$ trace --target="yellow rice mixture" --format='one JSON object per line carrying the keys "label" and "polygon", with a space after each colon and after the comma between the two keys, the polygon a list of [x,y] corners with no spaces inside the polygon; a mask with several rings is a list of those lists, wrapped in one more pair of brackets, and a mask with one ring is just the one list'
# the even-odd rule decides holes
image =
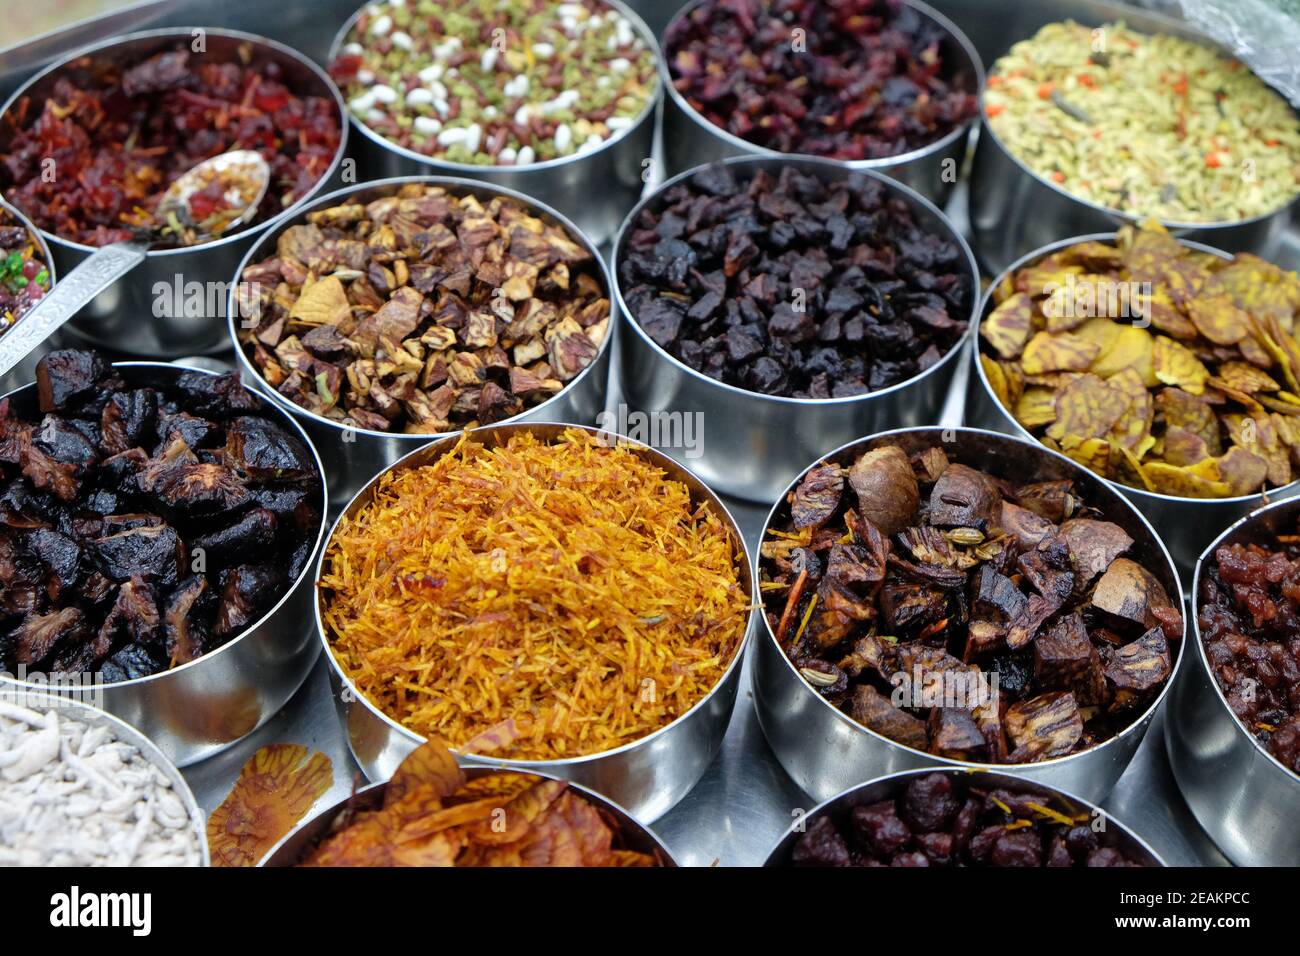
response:
{"label": "yellow rice mixture", "polygon": [[1266,214],[1290,202],[1300,190],[1300,125],[1287,102],[1240,62],[1202,44],[1167,35],[1146,35],[1118,23],[1092,28],[1070,21],[1046,25],[1033,37],[1015,44],[994,66],[987,83],[985,106],[988,122],[1003,144],[1032,170],[1080,198],[1133,215],[1171,222],[1231,222]]}
{"label": "yellow rice mixture", "polygon": [[744,636],[750,602],[728,526],[709,507],[692,505],[688,490],[629,447],[610,447],[584,431],[570,430],[551,444],[522,431],[492,450],[464,435],[455,450],[429,465],[382,476],[373,502],[341,523],[327,546],[322,579],[325,625],[335,656],[360,691],[383,712],[420,735],[439,738],[455,749],[514,759],[555,759],[600,752],[637,740],[673,721],[710,692],[731,662]]}

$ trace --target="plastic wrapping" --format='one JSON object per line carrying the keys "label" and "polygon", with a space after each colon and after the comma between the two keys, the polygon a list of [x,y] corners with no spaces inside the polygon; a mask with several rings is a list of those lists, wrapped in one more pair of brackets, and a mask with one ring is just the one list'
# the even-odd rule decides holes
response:
{"label": "plastic wrapping", "polygon": [[1300,45],[1300,0],[1165,0],[1151,5],[1158,8],[1169,7],[1174,14],[1180,13],[1190,24],[1229,49],[1261,78],[1289,99],[1293,106],[1300,108],[1300,59],[1295,52]]}

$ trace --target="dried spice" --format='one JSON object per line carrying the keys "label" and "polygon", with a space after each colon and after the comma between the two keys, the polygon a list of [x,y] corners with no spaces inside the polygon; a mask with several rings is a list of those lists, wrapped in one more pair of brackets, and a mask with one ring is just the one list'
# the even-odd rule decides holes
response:
{"label": "dried spice", "polygon": [[51,288],[51,275],[38,242],[25,226],[0,206],[0,334],[9,329],[24,314],[37,304]]}
{"label": "dried spice", "polygon": [[265,412],[263,402],[239,384],[238,377],[185,370],[165,385],[134,387],[97,352],[66,350],[48,353],[37,365],[38,414],[20,414],[6,398],[0,406],[0,668],[44,673],[97,674],[104,682],[130,681],[194,660],[240,635],[286,594],[314,553],[323,503],[321,476],[309,449]]}
{"label": "dried spice", "polygon": [[[910,455],[899,445],[883,444],[846,462],[822,462],[806,475],[789,498],[790,511],[777,514],[760,549],[760,586],[769,625],[779,645],[817,692],[866,728],[907,746],[948,758],[983,763],[1029,763],[1078,753],[1108,740],[1135,721],[1171,675],[1183,627],[1181,614],[1154,576],[1128,557],[1133,541],[1125,531],[1080,500],[1069,480],[1021,484],[951,461],[940,445]],[[797,506],[814,495],[819,505],[811,515]]]}
{"label": "dried spice", "polygon": [[[240,45],[236,61],[224,62],[214,54],[190,52],[189,39],[139,62],[123,62],[109,51],[80,58],[63,67],[50,96],[40,102],[24,96],[0,119],[0,191],[42,229],[66,240],[99,246],[133,238],[135,228],[151,224],[155,210],[171,182],[203,160],[235,148],[259,151],[270,167],[270,184],[261,206],[245,225],[267,220],[307,193],[327,172],[341,141],[341,119],[334,99],[295,92],[280,66],[251,44]],[[198,222],[219,211],[225,202],[220,181],[192,195],[189,206]],[[46,160],[57,163],[57,176],[46,176]]]}
{"label": "dried spice", "polygon": [[417,4],[394,0],[366,5],[329,70],[342,89],[354,116],[377,134],[402,147],[448,162],[482,165],[522,166],[591,151],[630,129],[651,105],[658,80],[655,54],[624,15],[602,0],[453,0],[425,0]]}
{"label": "dried spice", "polygon": [[626,848],[619,821],[562,782],[516,772],[491,774],[468,781],[449,750],[436,740],[417,747],[400,765],[377,803],[358,796],[336,819],[329,834],[298,865],[323,867],[651,867],[661,865],[657,856]]}
{"label": "dried spice", "polygon": [[212,866],[243,867],[256,866],[266,853],[302,819],[321,796],[330,789],[333,779],[332,761],[320,751],[309,754],[306,747],[295,744],[272,744],[261,748],[244,764],[234,785],[222,803],[209,815],[207,831]]}
{"label": "dried spice", "polygon": [[600,267],[586,247],[556,222],[540,218],[515,199],[454,194],[441,187],[407,183],[391,196],[316,210],[279,237],[275,255],[243,270],[239,301],[241,347],[272,387],[301,407],[339,423],[364,429],[426,434],[503,421],[551,398],[594,361],[609,329],[610,305]]}
{"label": "dried spice", "polygon": [[994,66],[987,83],[985,111],[990,127],[1007,149],[1034,171],[1081,199],[1129,214],[1180,223],[1231,222],[1261,216],[1289,204],[1300,191],[1300,125],[1289,104],[1241,63],[1204,44],[1177,37],[1138,33],[1121,22],[1094,28],[1069,21],[1046,25],[1033,37],[1015,44]]}
{"label": "dried spice", "polygon": [[778,174],[715,163],[665,191],[633,222],[618,261],[619,286],[630,313],[654,342],[688,366],[726,384],[764,394],[808,398],[836,398],[862,394],[901,383],[936,364],[964,335],[973,294],[973,274],[958,242],[921,228],[911,207],[877,179],[859,174],[833,180],[785,166]]}
{"label": "dried spice", "polygon": [[982,785],[978,779],[951,774],[933,773],[911,777],[896,797],[852,808],[840,817],[822,813],[811,821],[792,849],[792,863],[796,866],[995,867],[1119,867],[1144,865],[1119,848],[1117,840],[1093,828],[1094,813],[1050,791],[1012,790]]}
{"label": "dried spice", "polygon": [[1300,311],[1300,277],[1246,253],[1229,260],[1184,246],[1155,223],[1120,229],[1112,246],[1089,241],[1065,248],[1017,271],[992,292],[993,307],[980,324],[981,366],[998,401],[1032,435],[1104,477],[1143,490],[1181,497],[1218,498],[1247,495],[1290,483],[1300,459],[1300,348],[1296,335],[1296,316]]}
{"label": "dried spice", "polygon": [[529,432],[515,432],[504,445],[486,449],[469,435],[433,464],[382,475],[371,503],[339,524],[327,547],[322,570],[322,620],[336,660],[353,683],[381,711],[420,735],[444,740],[460,752],[483,752],[514,759],[555,759],[600,752],[640,739],[676,719],[710,692],[730,665],[745,632],[750,598],[737,567],[737,546],[721,517],[631,447],[605,445],[585,431],[567,430],[555,443],[545,443]]}
{"label": "dried spice", "polygon": [[847,4],[830,0],[705,0],[671,25],[664,38],[665,56],[675,88],[700,115],[719,128],[759,146],[785,153],[799,153],[843,160],[881,159],[923,148],[970,120],[977,113],[975,78],[944,59],[948,36],[940,25],[899,0],[866,0]]}
{"label": "dried spice", "polygon": [[1300,776],[1300,533],[1289,533],[1256,543],[1224,545],[1214,551],[1213,560],[1206,562],[1196,611],[1208,666],[1229,707],[1244,728],[1290,771]]}

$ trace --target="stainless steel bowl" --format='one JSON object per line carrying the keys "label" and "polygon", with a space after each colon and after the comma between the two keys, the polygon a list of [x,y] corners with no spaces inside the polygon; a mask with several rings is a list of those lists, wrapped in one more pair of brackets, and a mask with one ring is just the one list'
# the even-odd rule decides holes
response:
{"label": "stainless steel bowl", "polygon": [[[1181,576],[1190,580],[1196,562],[1205,545],[1219,529],[1241,517],[1265,500],[1261,493],[1222,499],[1184,498],[1137,489],[1118,482],[1102,479],[1133,502],[1157,529],[1174,560]],[[970,350],[974,367],[968,376],[965,421],[974,425],[1038,442],[1002,405],[994,394],[979,360],[980,341],[979,334],[980,323],[992,308],[994,292],[1005,279],[1017,271],[1057,251],[1085,241],[1114,244],[1114,231],[1079,236],[1055,242],[1016,260],[989,285],[980,304],[971,337]],[[1198,251],[1229,259],[1230,255],[1212,247],[1186,239],[1179,239],[1183,244]],[[1286,486],[1267,491],[1270,498],[1288,497],[1300,490],[1299,478]]]}
{"label": "stainless steel bowl", "polygon": [[154,742],[130,724],[83,700],[77,700],[61,692],[51,693],[39,687],[13,687],[0,684],[0,700],[40,711],[56,708],[70,717],[89,726],[107,728],[115,739],[133,746],[167,778],[176,794],[185,806],[198,842],[200,858],[198,866],[209,867],[210,860],[206,829],[206,819],[184,777],[172,762]]}
{"label": "stainless steel bowl", "polygon": [[1019,794],[1042,794],[1065,802],[1104,820],[1106,829],[1097,832],[1101,845],[1121,850],[1130,859],[1151,867],[1165,867],[1165,863],[1145,841],[1121,822],[1108,815],[1093,802],[1079,797],[1063,789],[1004,772],[974,768],[930,767],[904,771],[882,776],[850,788],[822,802],[793,823],[772,849],[763,865],[767,867],[792,867],[792,851],[797,840],[812,822],[823,816],[829,816],[838,823],[847,824],[848,814],[852,809],[897,797],[912,779],[938,772],[955,777],[964,777],[971,784],[1003,789]]}
{"label": "stainless steel bowl", "polygon": [[[229,236],[194,247],[156,250],[147,254],[144,262],[99,295],[67,326],[79,338],[119,352],[158,358],[217,351],[227,344],[220,310],[225,300],[224,290],[213,292],[214,284],[224,283],[256,236],[277,221],[280,217],[234,232]],[[273,63],[282,69],[286,84],[297,94],[324,97],[336,103],[340,127],[340,143],[330,166],[320,180],[281,215],[289,214],[336,179],[347,144],[347,127],[342,100],[328,76],[315,64],[291,48],[270,39],[236,31],[202,28],[208,49],[203,55],[220,63],[236,60],[240,46],[252,43],[254,62]],[[41,103],[72,62],[84,56],[137,62],[178,41],[192,44],[195,30],[172,28],[135,33],[86,46],[60,59],[28,80],[0,108],[4,115],[25,95]],[[60,270],[65,276],[94,251],[93,247],[42,231]]]}
{"label": "stainless steel bowl", "polygon": [[661,38],[665,28],[671,19],[675,16],[680,4],[677,0],[627,0],[627,5],[642,18],[653,35],[657,38]]}
{"label": "stainless steel bowl", "polygon": [[[372,784],[299,824],[266,853],[258,865],[262,867],[289,867],[297,865],[331,830],[340,814],[347,810],[372,810],[380,806],[388,784],[383,782]],[[656,856],[664,867],[677,867],[677,863],[668,849],[654,833],[616,803],[581,785],[569,781],[569,787],[617,823],[623,848]],[[504,773],[527,773],[553,781],[565,778],[533,769],[525,771],[506,768],[465,767],[464,772],[468,780]]]}
{"label": "stainless steel bowl", "polygon": [[[51,288],[57,279],[55,263],[49,246],[41,232],[24,214],[0,197],[0,220],[10,218],[26,229],[39,250],[50,276]],[[0,377],[0,391],[9,391],[35,379],[35,367],[40,358],[52,348],[50,341],[46,340],[39,345],[13,368]]]}
{"label": "stainless steel bowl", "polygon": [[[150,737],[170,761],[183,768],[215,754],[241,740],[274,716],[300,687],[315,664],[319,651],[310,623],[314,562],[309,561],[285,595],[256,621],[223,646],[188,663],[149,676],[116,683],[80,682],[67,685],[67,692],[81,699],[89,699]],[[187,371],[214,373],[165,363],[123,362],[113,366],[132,387],[160,386]],[[272,404],[264,402],[267,415],[303,442],[322,477],[322,499],[326,489],[320,458],[302,427]],[[36,385],[31,383],[4,396],[18,413],[37,415]],[[11,685],[27,690],[42,688],[42,684],[0,673],[0,687]],[[325,533],[326,500],[320,502],[321,518],[314,538],[318,549]]]}
{"label": "stainless steel bowl", "polygon": [[[877,430],[935,422],[950,388],[953,372],[965,351],[960,338],[934,366],[904,382],[864,395],[820,400],[770,396],[725,384],[696,371],[669,354],[646,334],[625,303],[618,275],[627,240],[643,210],[661,204],[664,193],[697,171],[691,169],[671,179],[629,213],[614,244],[613,259],[617,306],[624,319],[618,326],[622,388],[628,408],[638,413],[684,415],[702,414],[703,432],[698,448],[664,447],[660,449],[686,464],[719,492],[752,501],[770,503],[804,466],[823,450]],[[858,176],[874,177],[913,208],[921,228],[954,242],[965,255],[972,293],[970,321],[977,315],[978,268],[966,242],[945,215],[921,195],[873,170],[857,170],[833,161],[804,157],[786,159],[737,157],[723,161],[740,172],[764,170],[774,174],[787,165],[832,181]]]}
{"label": "stainless steel bowl", "polygon": [[1300,498],[1270,504],[1235,522],[1207,546],[1196,565],[1192,596],[1195,653],[1172,691],[1165,723],[1165,737],[1171,765],[1180,789],[1195,817],[1226,856],[1241,866],[1294,866],[1300,863],[1300,832],[1295,823],[1300,807],[1300,777],[1288,770],[1236,719],[1210,670],[1197,617],[1202,596],[1202,584],[1218,547],[1234,544],[1263,543],[1277,533],[1294,534],[1300,514]]}
{"label": "stainless steel bowl", "polygon": [[[562,760],[505,760],[472,754],[458,757],[463,766],[505,767],[545,773],[589,787],[624,806],[636,818],[648,824],[664,814],[690,791],[717,753],[730,719],[740,682],[741,662],[756,628],[758,615],[751,611],[744,636],[728,668],[711,691],[678,719],[649,735],[615,749]],[[403,759],[425,739],[388,716],[366,699],[344,672],[333,653],[322,617],[324,597],[318,588],[316,615],[317,632],[329,663],[332,690],[341,724],[354,758],[371,781],[390,778]],[[654,449],[620,438],[665,472],[668,478],[687,484],[693,501],[706,504],[720,516],[732,536],[740,566],[740,577],[755,595],[754,575],[739,527],[723,503],[698,477]],[[471,432],[477,441],[490,448],[508,441],[512,434],[526,432],[550,441],[572,425],[553,423],[517,423],[484,427]],[[386,470],[401,471],[429,464],[452,450],[460,438],[452,435],[406,455]],[[378,475],[344,509],[338,520],[353,516],[372,501]],[[320,581],[328,544],[338,526],[337,520],[316,564],[316,580]],[[588,433],[609,441],[614,435],[586,427]]]}
{"label": "stainless steel bowl", "polygon": [[[289,227],[305,223],[309,213],[343,203],[367,203],[395,193],[404,185],[414,183],[443,186],[450,191],[487,200],[501,195],[515,199],[540,216],[555,221],[591,253],[607,291],[614,288],[605,259],[594,243],[569,220],[547,206],[521,193],[496,185],[452,177],[412,176],[357,184],[323,196],[277,224],[254,243],[237,266],[230,284],[227,308],[228,344],[233,343],[242,378],[292,415],[323,454],[332,504],[343,505],[379,472],[414,449],[452,433],[416,434],[385,432],[350,426],[308,411],[273,389],[246,355],[238,336],[240,315],[237,298],[239,279],[248,266],[275,255],[278,238]],[[548,400],[500,423],[548,421],[594,422],[604,407],[616,313],[611,292],[610,324],[593,362]]]}
{"label": "stainless steel bowl", "polygon": [[[744,140],[706,120],[674,87],[668,64],[669,55],[666,46],[660,61],[661,85],[664,90],[663,143],[666,172],[671,176],[698,165],[732,157],[777,157],[788,155]],[[853,170],[872,170],[904,184],[941,207],[945,207],[961,173],[970,134],[976,123],[975,116],[924,148],[891,157],[877,159],[846,161],[840,164]],[[978,52],[957,26],[937,10],[919,0],[904,0],[905,4],[943,29],[948,36],[941,52],[946,62],[956,64],[953,77],[973,94],[981,93],[984,86],[984,70]],[[697,7],[716,0],[693,0],[673,17],[662,37]]]}
{"label": "stainless steel bowl", "polygon": [[[434,174],[476,180],[522,193],[556,209],[576,223],[598,245],[611,238],[626,210],[637,201],[644,189],[653,144],[656,108],[662,96],[662,83],[631,127],[593,150],[526,166],[486,166],[450,162],[407,149],[376,133],[348,110],[347,114],[355,132],[352,155],[356,157],[362,180]],[[634,29],[658,59],[658,41],[642,19],[621,0],[603,0],[631,21]],[[336,59],[357,19],[365,9],[364,5],[345,22],[330,47],[329,61]]]}
{"label": "stainless steel bowl", "polygon": [[[1064,236],[1111,230],[1147,217],[1111,209],[1078,197],[1028,167],[1001,142],[988,121],[985,100],[981,94],[980,115],[982,122],[973,158],[970,187],[970,220],[975,243],[982,264],[993,274],[1004,269],[1011,262]],[[1230,252],[1250,252],[1267,255],[1282,234],[1300,195],[1271,213],[1234,222],[1214,223],[1184,223],[1169,221],[1164,224],[1179,237],[1201,241]],[[1146,32],[1175,35],[1234,55],[1231,51],[1182,22],[1126,6],[1121,17],[1129,27]],[[1098,27],[1114,17],[1114,11],[1100,4],[1090,4],[1071,13],[1078,22]]]}
{"label": "stainless steel bowl", "polygon": [[[756,711],[765,736],[785,770],[803,790],[817,799],[825,799],[865,780],[903,770],[937,766],[1012,772],[1029,780],[1099,802],[1107,796],[1134,755],[1154,715],[1174,681],[1185,654],[1186,620],[1169,680],[1150,704],[1121,733],[1088,750],[1037,763],[984,765],[944,758],[904,746],[864,727],[829,702],[802,677],[778,644],[764,614],[759,615],[763,622],[755,639],[753,678]],[[824,455],[819,461],[850,462],[863,452],[889,443],[909,451],[940,445],[953,460],[1020,483],[1068,479],[1074,482],[1079,496],[1124,530],[1135,541],[1128,554],[1155,576],[1173,601],[1182,593],[1178,574],[1161,540],[1139,511],[1108,484],[1061,455],[1032,442],[982,430],[933,427],[897,430],[858,440]],[[789,513],[784,492],[768,516],[761,541],[779,517]],[[796,488],[802,474],[786,489]]]}

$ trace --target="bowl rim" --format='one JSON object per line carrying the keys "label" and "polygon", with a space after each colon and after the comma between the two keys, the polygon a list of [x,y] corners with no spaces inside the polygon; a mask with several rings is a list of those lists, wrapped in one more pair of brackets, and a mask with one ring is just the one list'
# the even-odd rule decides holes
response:
{"label": "bowl rim", "polygon": [[[522,166],[515,165],[458,163],[427,155],[400,145],[375,131],[354,114],[342,99],[343,89],[330,77],[344,105],[344,111],[350,123],[355,125],[357,132],[378,146],[403,158],[437,170],[446,170],[445,175],[522,174],[552,170],[599,154],[642,129],[648,119],[652,122],[663,94],[663,86],[658,65],[662,62],[662,52],[655,36],[637,12],[621,0],[597,0],[612,8],[630,21],[633,28],[654,56],[656,88],[628,128],[617,132],[590,150]],[[331,41],[325,62],[329,65],[338,57],[358,19],[375,3],[365,3],[349,16]]]}
{"label": "bowl rim", "polygon": [[[609,258],[613,284],[613,301],[624,320],[621,325],[636,334],[659,358],[668,362],[680,372],[735,399],[771,403],[776,406],[822,408],[866,403],[912,387],[954,362],[974,329],[980,303],[980,274],[974,255],[964,237],[942,210],[915,190],[876,169],[850,167],[841,162],[796,154],[774,154],[770,156],[735,156],[692,167],[666,180],[637,203],[627,214],[613,239]],[[823,182],[860,176],[873,179],[934,219],[964,255],[965,273],[971,282],[971,304],[965,317],[966,327],[936,363],[912,376],[884,388],[855,395],[820,399],[764,394],[717,380],[689,366],[671,354],[648,335],[625,301],[619,272],[626,242],[642,213],[658,202],[667,191],[714,165],[771,170],[775,168],[790,166],[805,173],[816,175],[814,170],[830,174]]]}
{"label": "bowl rim", "polygon": [[[121,688],[160,683],[180,673],[193,669],[227,651],[261,629],[290,599],[315,566],[315,560],[308,560],[298,575],[289,585],[280,599],[228,641],[217,648],[183,664],[145,676],[117,682],[96,681],[93,686],[109,693]],[[284,425],[286,421],[292,426],[292,433],[309,451],[320,481],[320,514],[312,555],[321,550],[327,525],[329,496],[325,470],[318,452],[301,425],[257,392],[240,383],[242,387],[268,407],[275,407],[278,414],[277,424]],[[177,375],[196,372],[213,377],[228,374],[198,367],[168,362],[140,360],[111,363],[114,370],[119,368],[159,371],[172,371]],[[6,687],[37,688],[43,685],[19,679],[14,675],[0,674],[0,692]],[[0,395],[0,401],[6,400],[24,391],[37,388],[34,381]]]}
{"label": "bowl rim", "polygon": [[[666,860],[666,868],[677,868],[681,866],[666,844],[651,827],[643,823],[614,800],[580,783],[548,773],[543,769],[533,769],[511,766],[462,765],[457,763],[467,780],[504,773],[536,776],[549,781],[561,782],[578,791],[581,797],[601,809],[613,812],[622,827],[633,826],[641,837],[647,839]],[[327,815],[331,816],[330,824],[356,798],[381,790],[385,790],[391,781],[391,776],[389,780],[371,782],[324,808],[299,821],[263,855],[256,865],[260,868],[271,866],[271,861],[301,831]],[[276,862],[276,865],[297,865],[286,863]]]}
{"label": "bowl rim", "polygon": [[[979,335],[982,322],[990,311],[996,290],[1017,271],[1058,251],[1086,242],[1100,242],[1114,247],[1116,233],[1103,232],[1086,234],[1055,241],[1030,252],[1013,262],[990,282],[980,299],[978,313],[971,329],[973,373],[1002,419],[1015,429],[1016,437],[1025,438],[1045,448],[1039,440],[1020,424],[995,395],[984,371]],[[1169,495],[1131,486],[1100,475],[1085,466],[1080,466],[1124,494],[1131,494],[1139,501],[1165,502],[1177,505],[1242,505],[1262,501],[1265,495],[1288,492],[1300,482],[1300,473],[1288,484],[1241,496],[1218,498],[1196,498]],[[1173,235],[1174,240],[1192,250],[1213,255],[1228,262],[1235,260],[1235,255],[1197,241]]]}
{"label": "bowl rim", "polygon": [[[878,432],[841,445],[803,468],[781,493],[765,519],[755,552],[757,556],[777,513],[812,468],[874,442],[900,435],[932,434],[940,438],[945,433],[966,433],[1007,442],[1041,452],[1065,465],[1068,470],[1084,472],[1114,495],[1115,501],[1127,509],[1146,532],[1164,560],[1175,588],[1178,605],[1183,621],[1183,630],[1171,671],[1160,690],[1140,713],[1134,716],[1121,731],[1089,748],[1046,760],[1024,763],[984,763],[945,757],[910,747],[866,727],[822,696],[800,673],[778,642],[762,605],[759,615],[763,627],[756,639],[767,641],[779,657],[789,677],[844,724],[878,743],[899,749],[934,766],[1013,773],[1060,766],[1092,756],[1134,734],[1143,736],[1149,722],[1175,683],[1185,658],[1189,629],[1180,576],[1164,542],[1138,507],[1076,462],[1035,442],[991,430],[969,427],[917,426]],[[754,575],[759,580],[760,561],[754,561]]]}
{"label": "bowl rim", "polygon": [[[1112,208],[1074,194],[1028,166],[998,135],[987,113],[987,84],[981,88],[977,112],[981,122],[981,137],[987,135],[992,143],[1024,173],[1061,196],[1092,211],[1120,221],[1120,225],[1139,222],[1156,217]],[[1290,199],[1272,210],[1243,219],[1191,222],[1169,219],[1157,219],[1170,231],[1220,230],[1254,225],[1288,213],[1300,200],[1300,184]],[[1173,36],[1214,50],[1222,55],[1236,57],[1226,48],[1190,25],[1182,22],[1182,35],[1166,30],[1136,29],[1129,25],[1134,19],[1127,13],[1122,18],[1124,25],[1135,32],[1150,36]],[[1299,122],[1300,111],[1245,63],[1253,76],[1289,107]],[[988,69],[988,77],[996,75],[997,63],[1010,53],[1009,46]],[[1052,20],[1048,25],[1059,24],[1070,20],[1085,25],[1072,17]],[[1037,29],[1034,34],[1014,41],[1012,45],[1030,40],[1037,35]],[[1114,25],[1116,21],[1111,19],[1107,24],[1088,25],[1096,27]],[[1159,12],[1148,10],[1134,11],[1146,15]]]}
{"label": "bowl rim", "polygon": [[938,25],[963,52],[973,70],[975,84],[969,95],[976,96],[977,106],[973,113],[943,136],[926,145],[893,156],[858,160],[839,160],[812,154],[779,151],[746,140],[714,124],[697,111],[676,88],[668,63],[669,59],[666,39],[675,26],[696,9],[716,0],[692,0],[675,13],[664,28],[660,60],[660,87],[667,91],[665,102],[671,101],[690,120],[734,149],[741,150],[751,158],[811,158],[820,159],[856,170],[885,170],[903,166],[936,154],[970,133],[982,116],[978,105],[982,100],[986,82],[986,72],[978,51],[966,35],[950,18],[921,0],[901,0],[902,4]]}
{"label": "bowl rim", "polygon": [[192,831],[197,835],[200,855],[199,867],[211,867],[210,850],[207,838],[207,818],[182,772],[147,735],[125,720],[83,699],[42,689],[30,689],[28,685],[22,685],[0,682],[0,701],[7,700],[32,709],[43,706],[47,709],[62,709],[81,712],[80,717],[85,722],[109,727],[117,740],[136,748],[144,758],[164,773],[184,805],[190,819]]}
{"label": "bowl rim", "polygon": [[1300,497],[1291,497],[1268,503],[1239,518],[1222,531],[1205,549],[1196,561],[1192,583],[1193,589],[1190,600],[1193,632],[1202,673],[1207,679],[1219,703],[1232,722],[1236,730],[1252,744],[1258,753],[1269,762],[1297,788],[1297,796],[1300,797],[1300,774],[1289,769],[1252,734],[1232,710],[1206,656],[1205,639],[1200,629],[1199,618],[1202,602],[1202,571],[1213,562],[1214,552],[1232,538],[1241,534],[1248,542],[1252,532],[1258,529],[1250,526],[1260,524],[1269,513],[1288,507],[1298,512],[1295,517],[1300,518]]}
{"label": "bowl rim", "polygon": [[552,767],[574,767],[598,762],[646,746],[688,720],[706,707],[741,668],[752,640],[755,618],[760,609],[757,603],[757,568],[750,559],[741,528],[719,495],[687,467],[649,445],[605,429],[572,423],[527,421],[482,426],[437,439],[407,453],[378,472],[357,491],[337,515],[314,563],[315,587],[313,610],[316,632],[333,675],[350,696],[348,706],[362,706],[395,733],[417,746],[428,739],[385,713],[359,689],[335,656],[327,629],[321,616],[322,596],[321,580],[327,551],[342,520],[369,503],[369,495],[384,475],[420,466],[444,456],[457,445],[463,434],[471,438],[495,430],[556,432],[572,429],[583,431],[597,439],[632,449],[668,474],[668,480],[681,482],[713,507],[732,537],[735,558],[740,565],[738,579],[748,569],[748,581],[737,582],[748,591],[750,601],[742,630],[730,662],[703,696],[671,721],[649,733],[614,748],[570,757],[541,759],[502,758],[479,754],[466,754],[449,747],[458,762],[482,767],[545,770]]}
{"label": "bowl rim", "polygon": [[[271,38],[245,31],[205,26],[167,27],[138,31],[93,41],[61,55],[22,82],[0,106],[0,117],[7,116],[11,108],[36,84],[80,58],[105,53],[122,46],[169,38],[191,40],[197,30],[205,35],[256,44],[281,59],[290,59],[313,74],[321,84],[320,92],[294,94],[301,96],[316,95],[333,100],[339,124],[339,143],[329,164],[320,177],[292,203],[262,222],[239,228],[216,239],[194,245],[146,251],[146,258],[155,259],[213,250],[257,235],[294,213],[315,196],[335,175],[347,154],[348,134],[345,105],[335,84],[318,64],[294,48]],[[40,235],[53,247],[65,248],[89,255],[102,248],[64,238],[39,228]]]}
{"label": "bowl rim", "polygon": [[983,766],[955,766],[943,765],[909,769],[881,775],[852,786],[820,802],[789,825],[773,844],[761,866],[766,868],[781,866],[781,862],[774,859],[801,824],[805,827],[815,819],[838,808],[834,805],[848,800],[863,790],[884,784],[900,790],[899,785],[903,779],[936,773],[971,776],[984,775],[988,778],[1001,778],[1012,783],[1034,788],[1065,798],[1096,813],[1101,813],[1108,824],[1116,826],[1125,838],[1135,843],[1153,859],[1158,867],[1168,867],[1167,862],[1135,831],[1098,803],[1082,798],[1063,788],[1014,773]]}
{"label": "bowl rim", "polygon": [[606,332],[591,362],[548,399],[494,425],[517,423],[524,416],[535,415],[564,397],[604,361],[610,350],[618,319],[613,280],[608,262],[590,238],[569,219],[550,206],[520,191],[491,182],[444,175],[418,175],[393,177],[355,183],[316,198],[300,207],[290,216],[278,219],[270,230],[258,237],[241,258],[227,292],[226,317],[229,338],[234,350],[239,371],[250,376],[256,393],[266,397],[291,414],[342,432],[421,445],[459,434],[461,430],[421,433],[389,432],[360,427],[324,417],[297,404],[274,389],[245,353],[236,323],[240,313],[238,294],[244,272],[264,250],[288,228],[305,223],[308,214],[346,202],[356,194],[378,189],[395,191],[410,184],[444,187],[455,195],[499,196],[515,200],[531,213],[549,216],[591,255],[600,279],[604,281],[609,305]]}

